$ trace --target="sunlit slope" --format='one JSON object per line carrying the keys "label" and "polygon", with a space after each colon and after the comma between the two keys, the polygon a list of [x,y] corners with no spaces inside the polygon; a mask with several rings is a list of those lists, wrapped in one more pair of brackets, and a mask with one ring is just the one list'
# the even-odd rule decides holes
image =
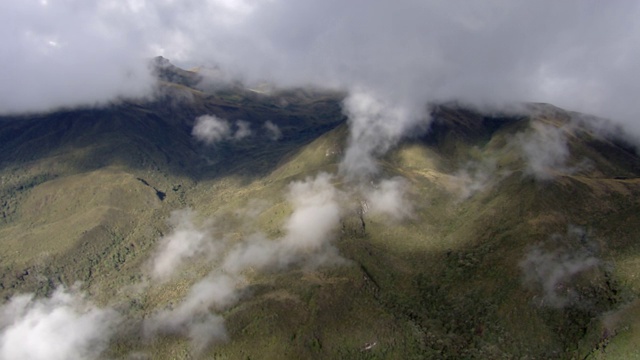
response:
{"label": "sunlit slope", "polygon": [[[136,273],[152,245],[167,229],[166,221],[172,210],[205,205],[210,202],[205,196],[216,186],[235,195],[235,190],[259,178],[318,135],[343,120],[334,94],[322,94],[311,97],[295,93],[287,94],[290,104],[287,108],[265,109],[264,101],[251,94],[236,93],[233,100],[224,94],[207,94],[175,84],[166,84],[160,89],[168,93],[178,91],[188,98],[166,95],[153,102],[125,103],[102,109],[63,111],[52,114],[2,119],[0,130],[0,230],[3,246],[0,262],[5,269],[2,282],[6,296],[17,291],[37,291],[43,294],[61,283],[72,285],[76,280],[91,284],[97,276],[112,280],[109,274],[131,281],[119,271],[124,267]],[[191,132],[195,117],[211,113],[231,120],[240,119],[249,122],[254,133],[249,139],[206,146],[193,139]],[[282,138],[274,142],[262,128],[266,121],[272,121],[280,127]],[[36,277],[27,274],[43,273]]]}
{"label": "sunlit slope", "polygon": [[[443,343],[434,338],[437,347],[446,348],[452,356],[494,357],[504,353],[545,357],[582,357],[599,353],[605,343],[615,342],[614,334],[625,331],[635,334],[634,328],[613,321],[612,313],[628,311],[626,306],[637,293],[627,286],[635,282],[633,265],[621,264],[620,259],[637,258],[638,214],[638,158],[630,148],[606,139],[585,127],[571,124],[569,114],[559,110],[549,111],[545,108],[533,117],[507,120],[489,133],[478,132],[476,137],[465,130],[484,121],[502,121],[461,116],[461,112],[444,110],[441,137],[431,138],[439,147],[423,146],[417,141],[393,153],[387,168],[411,180],[417,193],[416,217],[400,226],[390,227],[373,219],[366,225],[371,246],[387,259],[395,259],[386,253],[395,253],[399,261],[388,261],[385,267],[375,266],[379,259],[372,257],[368,266],[397,289],[388,294],[390,301],[431,334],[440,328]],[[563,164],[552,164],[541,176],[530,173],[531,160],[523,156],[523,147],[516,140],[536,128],[540,124],[563,128],[568,153]],[[588,260],[597,261],[598,265],[571,272]],[[403,270],[412,275],[398,276]]]}
{"label": "sunlit slope", "polygon": [[[369,213],[360,218],[358,195],[352,195],[350,212],[345,213],[337,246],[351,264],[321,270],[323,282],[315,283],[302,273],[259,275],[254,278],[256,290],[247,301],[226,313],[232,341],[214,348],[213,354],[258,357],[283,353],[306,357],[466,357],[533,356],[554,358],[600,356],[603,344],[616,344],[616,334],[624,333],[619,342],[637,331],[623,320],[636,295],[633,263],[637,226],[639,182],[633,177],[639,161],[629,149],[586,130],[568,130],[567,141],[571,154],[562,169],[548,169],[553,177],[540,179],[528,173],[527,161],[511,139],[518,133],[528,134],[536,122],[566,125],[564,118],[487,118],[501,125],[480,136],[460,130],[450,119],[460,114],[450,108],[437,115],[441,130],[402,145],[382,160],[384,177],[401,176],[409,180],[413,215],[399,222]],[[238,190],[239,207],[256,198],[270,202],[259,216],[259,225],[275,236],[288,207],[271,194],[281,193],[287,181],[322,171],[335,171],[339,158],[335,149],[345,138],[344,128],[338,128],[314,141],[259,182]],[[470,192],[460,169],[471,168],[470,161],[494,163],[489,171],[500,173]],[[559,273],[551,291],[543,278],[526,281],[528,271],[544,271],[546,266]],[[598,263],[573,273],[566,269],[591,259]],[[587,152],[590,165],[573,169],[573,164],[583,164]],[[207,207],[221,211],[225,207],[212,201]],[[608,151],[593,150],[593,141]],[[621,346],[623,355],[634,348]],[[539,264],[530,254],[541,254]],[[464,117],[472,126],[476,119]],[[289,324],[292,319],[305,323]],[[376,347],[362,350],[374,342]]]}
{"label": "sunlit slope", "polygon": [[[363,186],[334,176],[332,183],[343,191],[340,226],[332,235],[344,263],[312,268],[297,266],[270,271],[246,270],[246,289],[237,303],[222,312],[229,338],[206,348],[200,356],[226,358],[482,358],[516,357],[549,358],[632,358],[639,331],[637,296],[640,289],[639,223],[640,160],[630,147],[576,120],[576,115],[547,105],[532,105],[528,115],[485,114],[451,105],[434,108],[430,132],[405,141],[380,160],[381,174]],[[99,110],[81,110],[3,120],[0,127],[0,235],[3,297],[26,291],[46,296],[58,285],[72,286],[77,280],[98,304],[115,307],[131,320],[111,342],[105,358],[120,358],[142,353],[149,358],[197,358],[187,338],[173,334],[146,339],[140,323],[158,310],[174,307],[188,294],[191,286],[221,264],[197,256],[166,283],[147,285],[146,275],[161,238],[172,231],[167,221],[174,210],[193,208],[199,221],[215,223],[218,234],[238,243],[257,230],[276,240],[281,235],[292,208],[285,195],[290,184],[321,172],[336,173],[347,143],[348,129],[339,107],[340,94],[294,91],[265,96],[238,89],[208,93],[175,84],[165,84],[166,97],[161,101],[126,103]],[[205,146],[190,135],[195,117],[206,114],[249,122],[255,132],[252,138]],[[398,219],[370,211],[362,193],[380,188],[385,179],[404,178],[410,207]],[[276,142],[262,128],[267,120],[279,125],[283,136]]]}

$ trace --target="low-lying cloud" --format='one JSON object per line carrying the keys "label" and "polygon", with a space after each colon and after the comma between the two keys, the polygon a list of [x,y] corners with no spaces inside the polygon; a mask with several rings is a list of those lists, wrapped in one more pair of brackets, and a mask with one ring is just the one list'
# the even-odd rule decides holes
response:
{"label": "low-lying cloud", "polygon": [[507,171],[498,169],[495,159],[487,158],[481,161],[472,161],[468,162],[454,173],[448,186],[461,200],[465,200],[476,194],[492,187],[499,181],[510,173]]}
{"label": "low-lying cloud", "polygon": [[250,123],[246,121],[242,120],[236,120],[235,125],[236,129],[232,137],[235,140],[240,140],[248,137],[252,135],[253,133],[250,126]]}
{"label": "low-lying cloud", "polygon": [[549,307],[560,308],[571,304],[579,300],[574,285],[577,276],[600,265],[601,261],[595,255],[593,244],[588,241],[584,230],[578,227],[569,226],[566,236],[555,234],[551,239],[551,250],[545,248],[541,245],[532,247],[520,263],[520,267],[523,273],[525,284],[539,290],[542,297],[540,305]]}
{"label": "low-lying cloud", "polygon": [[366,207],[366,212],[377,215],[383,215],[396,221],[411,217],[413,214],[413,206],[409,199],[410,193],[410,184],[406,179],[399,177],[382,180],[371,189],[363,190]]}
{"label": "low-lying cloud", "polygon": [[[640,49],[638,17],[640,8],[635,2],[533,1],[488,2],[470,6],[466,1],[366,1],[266,0],[246,1],[209,0],[144,2],[134,1],[119,3],[107,0],[84,3],[74,0],[45,0],[41,1],[5,2],[0,6],[0,37],[7,55],[0,62],[0,113],[43,111],[64,106],[103,104],[120,98],[150,95],[153,81],[146,63],[155,55],[163,55],[179,64],[210,65],[248,83],[270,82],[288,86],[314,86],[336,88],[350,93],[343,105],[352,129],[341,172],[358,178],[376,173],[375,158],[396,144],[402,137],[415,133],[428,119],[425,109],[427,103],[456,100],[475,105],[500,105],[523,101],[545,102],[595,115],[611,117],[626,125],[630,132],[640,135],[639,110],[635,94],[640,93],[640,83],[632,74],[640,74]],[[215,142],[220,135],[207,135],[202,138]],[[226,129],[213,127],[211,134],[224,133]],[[273,130],[273,139],[279,138],[278,132]]]}
{"label": "low-lying cloud", "polygon": [[37,299],[32,295],[16,295],[7,303],[0,308],[0,358],[7,360],[33,359],[52,360],[81,359],[82,360],[97,359],[106,348],[121,319],[118,313],[108,308],[100,308],[92,304],[79,292],[60,287],[50,297]]}
{"label": "low-lying cloud", "polygon": [[237,301],[240,295],[238,288],[239,284],[237,279],[224,274],[211,274],[192,286],[185,298],[177,307],[160,311],[156,313],[144,323],[144,332],[147,337],[152,337],[158,334],[164,334],[184,336],[190,339],[194,351],[198,353],[202,351],[213,342],[227,341],[228,337],[223,317],[213,312],[223,310]]}
{"label": "low-lying cloud", "polygon": [[194,219],[195,213],[188,209],[184,210],[174,211],[169,219],[169,223],[173,228],[172,232],[161,239],[158,251],[151,264],[151,277],[156,280],[165,281],[180,268],[186,262],[198,256],[204,256],[211,258],[215,256],[221,246],[215,242],[211,241],[211,235],[206,226],[197,226]]}
{"label": "low-lying cloud", "polygon": [[159,250],[152,262],[151,278],[157,281],[164,281],[178,271],[185,262],[204,256],[214,267],[211,273],[194,285],[183,300],[176,307],[159,311],[145,321],[144,327],[146,336],[151,338],[157,334],[172,334],[189,337],[195,352],[200,352],[212,343],[225,340],[228,336],[220,313],[240,300],[246,283],[246,272],[274,271],[291,267],[314,268],[323,265],[339,264],[345,262],[331,242],[340,223],[341,206],[339,201],[340,193],[332,184],[333,176],[322,172],[315,177],[293,182],[289,185],[287,199],[292,207],[292,212],[283,225],[285,232],[283,236],[273,239],[260,232],[255,232],[244,236],[238,241],[233,241],[227,236],[215,237],[213,229],[214,223],[199,227],[194,222],[195,213],[187,210],[174,213],[171,219],[174,230],[161,241]]}
{"label": "low-lying cloud", "polygon": [[266,121],[264,124],[264,128],[266,131],[268,138],[272,140],[273,141],[277,141],[281,139],[282,137],[282,133],[279,127],[274,123],[270,121]]}
{"label": "low-lying cloud", "polygon": [[331,243],[340,222],[341,209],[338,199],[339,192],[331,183],[333,177],[327,173],[322,173],[314,178],[308,178],[304,181],[297,181],[290,184],[287,199],[294,209],[284,224],[285,235],[277,239],[268,239],[264,234],[255,233],[247,237],[246,240],[234,245],[228,253],[222,263],[222,269],[229,273],[239,274],[250,268],[256,270],[283,269],[295,264],[312,268],[324,264],[339,263],[343,261],[337,250]]}
{"label": "low-lying cloud", "polygon": [[199,141],[203,142],[208,145],[212,145],[225,140],[240,140],[252,135],[249,122],[239,120],[231,124],[226,120],[213,115],[203,115],[196,118],[192,131],[192,135]]}
{"label": "low-lying cloud", "polygon": [[384,154],[411,131],[421,132],[426,130],[429,118],[426,112],[426,101],[423,108],[410,106],[405,106],[382,99],[369,91],[358,90],[347,97],[343,102],[343,110],[348,119],[350,130],[347,147],[343,159],[340,164],[340,172],[348,178],[361,180],[366,179],[378,172],[377,157]]}
{"label": "low-lying cloud", "polygon": [[217,63],[220,67],[246,79],[275,80],[291,85],[310,84],[347,88],[364,87],[395,104],[400,99],[431,101],[458,99],[479,102],[530,101],[549,102],[578,110],[630,120],[637,131],[640,127],[633,121],[638,114],[635,98],[639,85],[630,74],[640,73],[636,59],[640,51],[637,39],[639,6],[634,2],[601,3],[577,1],[531,1],[490,2],[474,5],[461,1],[352,1],[347,4],[335,0],[323,1],[266,0],[246,1],[211,0],[146,2],[134,1],[118,3],[106,0],[84,3],[75,0],[4,2],[0,7],[1,39],[6,51],[1,66],[2,71],[0,112],[33,110],[107,99],[138,92],[148,76],[143,60],[159,54],[178,62],[194,64]]}
{"label": "low-lying cloud", "polygon": [[538,122],[532,122],[530,132],[517,134],[515,139],[516,145],[521,149],[526,165],[525,173],[533,176],[537,179],[542,180],[552,179],[556,173],[570,173],[574,171],[567,165],[570,155],[566,130],[562,128],[551,125]]}

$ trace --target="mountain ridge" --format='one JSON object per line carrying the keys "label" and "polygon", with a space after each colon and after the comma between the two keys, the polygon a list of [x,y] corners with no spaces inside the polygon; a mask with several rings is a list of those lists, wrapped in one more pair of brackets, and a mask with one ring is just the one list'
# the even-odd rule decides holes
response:
{"label": "mountain ridge", "polygon": [[[348,120],[341,110],[342,93],[283,89],[266,95],[236,88],[207,92],[196,88],[189,75],[160,59],[164,75],[157,100],[127,101],[102,108],[65,111],[0,120],[0,198],[1,209],[0,238],[3,242],[1,293],[6,302],[20,293],[31,292],[46,300],[60,287],[72,288],[75,281],[99,306],[113,306],[132,321],[122,323],[99,358],[121,358],[138,354],[152,358],[224,357],[439,358],[522,356],[553,358],[614,358],[634,355],[633,340],[638,337],[637,299],[640,283],[634,276],[637,267],[640,159],[625,142],[575,120],[581,116],[547,105],[527,105],[537,109],[529,113],[487,113],[446,103],[432,108],[429,131],[404,140],[379,159],[380,173],[367,184],[353,184],[336,175],[348,141]],[[191,290],[226,258],[208,262],[204,249],[166,283],[147,280],[150,259],[156,257],[165,241],[184,230],[229,242],[223,253],[254,245],[256,233],[264,234],[266,245],[286,243],[289,222],[296,210],[293,188],[329,186],[341,207],[338,227],[332,230],[333,241],[322,246],[334,247],[345,263],[306,268],[304,264],[262,269],[257,265],[246,269],[236,304],[209,308],[198,316],[222,315],[229,337],[197,350],[179,326],[155,335],[146,321],[168,309],[179,308]],[[246,121],[253,133],[243,140],[230,138],[208,145],[193,137],[193,126],[203,114],[229,122]],[[190,222],[166,223],[176,210],[193,208]],[[278,127],[283,137],[273,141],[264,125],[269,121]]]}

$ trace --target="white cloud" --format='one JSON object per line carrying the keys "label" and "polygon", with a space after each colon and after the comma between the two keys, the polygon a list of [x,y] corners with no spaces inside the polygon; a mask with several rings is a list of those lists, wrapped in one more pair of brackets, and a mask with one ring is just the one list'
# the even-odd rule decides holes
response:
{"label": "white cloud", "polygon": [[248,137],[252,135],[252,133],[249,122],[241,120],[239,120],[235,122],[236,130],[232,137],[233,137],[234,140],[240,140]]}
{"label": "white cloud", "polygon": [[153,279],[162,281],[167,280],[187,261],[198,256],[214,257],[217,253],[221,244],[215,242],[208,230],[204,227],[198,227],[194,222],[195,213],[190,209],[172,212],[169,222],[173,228],[171,233],[161,239],[157,254],[153,257],[151,267],[151,275]]}
{"label": "white cloud", "polygon": [[238,279],[222,274],[211,274],[193,285],[185,298],[176,308],[159,311],[147,320],[144,324],[145,336],[150,337],[159,333],[164,334],[173,334],[186,336],[190,339],[195,352],[198,353],[205,349],[213,341],[226,341],[228,337],[224,323],[224,319],[219,315],[211,312],[223,310],[237,301],[240,295]]}
{"label": "white cloud", "polygon": [[203,142],[208,145],[212,145],[225,140],[241,140],[252,135],[250,124],[246,121],[240,120],[234,121],[235,133],[229,122],[214,115],[203,115],[196,118],[192,131],[192,135],[199,141]]}
{"label": "white cloud", "polygon": [[338,201],[338,191],[331,183],[333,177],[326,173],[322,173],[313,178],[308,178],[304,181],[297,181],[290,184],[289,189],[288,200],[292,205],[294,210],[285,225],[287,234],[283,240],[284,243],[299,249],[308,249],[315,250],[321,248],[330,238],[331,231],[335,229],[339,222],[340,208]]}
{"label": "white cloud", "polygon": [[342,261],[335,248],[331,244],[331,240],[340,223],[341,208],[338,200],[339,192],[331,183],[333,177],[326,173],[322,173],[313,178],[308,178],[303,181],[297,181],[290,184],[287,198],[294,210],[284,225],[285,235],[277,239],[268,239],[263,234],[257,233],[247,237],[244,241],[234,246],[224,259],[222,267],[225,271],[236,274],[249,268],[253,268],[258,270],[270,268],[284,268],[294,264],[304,262],[306,266],[312,267],[329,263],[338,263]]}
{"label": "white cloud", "polygon": [[[378,169],[375,157],[384,154],[411,130],[420,133],[425,130],[428,123],[428,117],[425,113],[420,120],[421,113],[410,113],[419,109],[411,106],[402,106],[396,103],[391,103],[380,98],[368,91],[358,91],[349,95],[343,102],[344,111],[348,118],[350,129],[348,144],[344,157],[340,165],[340,171],[348,177],[355,178],[367,177],[376,173]],[[426,110],[426,102],[420,110]]]}
{"label": "white cloud", "polygon": [[50,298],[37,299],[32,295],[19,295],[14,297],[6,304],[0,308],[0,358],[7,360],[38,359],[54,360],[79,359],[97,359],[107,346],[110,338],[114,334],[116,325],[120,322],[119,316],[114,310],[98,308],[85,299],[82,294],[69,291],[63,288],[58,288]]}
{"label": "white cloud", "polygon": [[495,159],[485,158],[479,162],[472,161],[468,162],[454,173],[448,186],[451,190],[457,194],[460,200],[465,200],[476,194],[492,187],[499,181],[511,173],[507,170],[499,170]]}
{"label": "white cloud", "polygon": [[413,214],[413,207],[408,197],[408,195],[410,185],[407,180],[396,176],[395,178],[382,180],[379,184],[372,189],[367,190],[365,198],[368,209],[372,214],[380,214],[388,216],[394,220],[400,220],[409,217]]}
{"label": "white cloud", "polygon": [[192,135],[198,140],[210,145],[217,143],[229,137],[231,132],[230,126],[228,122],[213,115],[204,115],[197,117],[192,131]]}
{"label": "white cloud", "polygon": [[[199,352],[213,342],[227,340],[227,335],[223,319],[218,313],[235,304],[241,297],[246,280],[243,274],[248,270],[260,271],[281,269],[295,265],[309,268],[343,262],[331,240],[340,223],[339,191],[332,185],[333,176],[323,173],[311,178],[290,183],[287,199],[294,210],[284,224],[285,236],[271,240],[259,232],[253,233],[232,244],[226,240],[215,240],[208,230],[194,226],[192,211],[174,212],[171,221],[176,229],[171,234],[162,239],[160,249],[153,262],[153,277],[162,280],[174,274],[183,262],[199,254],[206,254],[210,263],[215,264],[215,269],[206,277],[194,285],[181,303],[176,307],[160,311],[145,321],[144,327],[146,336],[152,337],[159,333],[174,334],[188,337],[191,341],[195,352]],[[248,211],[237,213],[248,218],[244,221],[251,221],[256,216]]]}
{"label": "white cloud", "polygon": [[310,84],[367,89],[394,106],[456,98],[472,102],[539,101],[625,120],[639,133],[638,108],[635,100],[640,84],[633,75],[640,73],[638,36],[640,7],[636,2],[553,1],[495,0],[471,5],[464,1],[402,0],[394,2],[357,0],[346,3],[335,0],[321,1],[273,0],[239,1],[219,0],[167,1],[99,1],[57,0],[44,3],[37,1],[3,2],[0,6],[0,38],[7,54],[0,62],[0,112],[45,110],[59,106],[100,103],[122,96],[135,96],[145,93],[151,81],[143,60],[158,55],[193,64],[215,63],[247,79],[278,79],[283,83],[301,85]]}
{"label": "white cloud", "polygon": [[566,129],[538,122],[532,122],[531,126],[531,130],[525,133],[518,133],[515,139],[516,146],[520,148],[523,154],[526,165],[525,172],[541,180],[545,180],[553,178],[556,173],[570,173],[574,171],[566,164],[570,156],[570,152],[567,138]]}
{"label": "white cloud", "polygon": [[107,103],[122,97],[140,97],[150,95],[154,82],[147,64],[152,55],[140,50],[145,48],[142,28],[133,23],[131,18],[116,19],[117,13],[100,5],[104,2],[85,2],[69,0],[58,0],[42,4],[36,1],[4,2],[0,5],[0,39],[3,44],[3,56],[0,62],[0,113],[33,112],[50,110],[65,106],[70,107],[81,105],[88,106]]}
{"label": "white cloud", "polygon": [[[549,250],[539,246],[532,247],[520,263],[520,267],[523,273],[525,284],[541,290],[542,296],[541,305],[558,308],[566,306],[579,300],[575,290],[575,281],[577,276],[600,265],[601,261],[595,256],[586,242],[586,235],[583,229],[570,226],[565,236],[555,235],[551,237],[554,249]],[[580,243],[580,247],[575,246]]]}
{"label": "white cloud", "polygon": [[273,141],[276,141],[282,138],[282,133],[279,127],[274,123],[270,121],[266,121],[264,124],[264,127],[267,132],[267,136]]}
{"label": "white cloud", "polygon": [[[232,1],[228,0],[156,1],[99,1],[57,0],[44,5],[36,1],[4,1],[0,6],[0,38],[8,55],[0,59],[0,113],[45,110],[62,106],[102,104],[120,97],[148,95],[152,81],[144,60],[158,54],[190,65],[216,65],[246,82],[275,81],[282,85],[327,86],[351,91],[343,106],[350,117],[350,145],[341,168],[344,173],[369,175],[376,172],[375,159],[426,121],[425,103],[455,100],[477,105],[500,105],[515,101],[546,102],[588,113],[616,118],[640,139],[640,113],[635,94],[640,93],[640,83],[633,74],[640,74],[639,14],[640,6],[635,2],[556,1],[494,0],[472,5],[465,1],[409,0],[389,1],[285,0]],[[273,126],[266,125],[275,140],[280,136]]]}

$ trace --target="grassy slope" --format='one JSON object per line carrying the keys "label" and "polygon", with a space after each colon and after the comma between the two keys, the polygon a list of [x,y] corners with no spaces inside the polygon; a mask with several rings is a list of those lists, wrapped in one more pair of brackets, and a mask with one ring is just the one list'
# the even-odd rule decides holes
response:
{"label": "grassy slope", "polygon": [[[337,246],[351,264],[312,271],[295,270],[251,276],[252,295],[224,313],[232,341],[212,347],[209,354],[224,358],[408,358],[585,357],[632,357],[638,333],[638,305],[633,301],[640,288],[637,244],[640,185],[637,180],[639,159],[622,147],[584,132],[571,133],[570,144],[574,163],[588,157],[594,164],[590,169],[541,183],[523,175],[524,164],[509,145],[510,136],[529,127],[526,119],[486,118],[470,112],[443,107],[429,136],[405,143],[382,160],[385,175],[401,175],[411,182],[415,216],[399,224],[368,214],[363,235],[353,212],[345,215]],[[232,212],[258,198],[266,204],[256,226],[273,235],[278,233],[289,210],[282,195],[289,181],[324,171],[335,171],[346,136],[346,126],[334,127],[342,120],[335,97],[314,94],[280,94],[287,102],[256,95],[232,93],[206,94],[170,84],[167,89],[187,94],[192,99],[185,103],[128,104],[110,109],[63,112],[46,119],[24,119],[0,128],[2,216],[0,227],[3,297],[26,290],[46,294],[55,286],[80,281],[99,303],[116,305],[134,319],[179,300],[214,264],[196,263],[180,279],[140,294],[119,289],[137,282],[157,239],[169,230],[165,222],[171,210],[192,206],[203,216],[224,218],[232,232],[243,232]],[[533,243],[555,248],[550,235],[565,233],[569,224],[585,226],[606,265],[573,279],[581,302],[561,309],[539,306],[539,289],[524,287],[519,264]],[[276,144],[265,138],[207,148],[193,142],[189,133],[194,118],[205,113],[249,121],[256,130],[268,119],[280,125],[285,137]],[[479,160],[491,158],[511,173],[468,199],[460,199],[451,187],[453,173],[471,159]],[[145,345],[134,328],[115,341],[108,355],[119,358],[132,351],[147,351],[151,358],[181,358],[191,356],[185,339],[166,337]],[[552,112],[537,121],[563,122],[562,112]],[[574,246],[577,240],[566,236],[564,246]],[[361,349],[372,341],[378,345],[366,352]],[[596,349],[606,341],[607,354]],[[155,191],[167,194],[162,201]]]}

